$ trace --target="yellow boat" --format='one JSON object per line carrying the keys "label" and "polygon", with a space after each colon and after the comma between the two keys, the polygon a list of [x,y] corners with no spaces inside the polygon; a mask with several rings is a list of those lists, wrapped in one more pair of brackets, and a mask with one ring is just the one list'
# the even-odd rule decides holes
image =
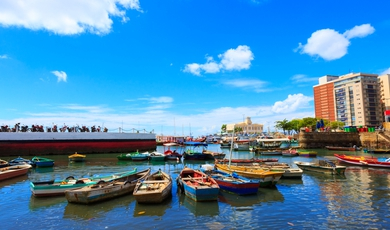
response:
{"label": "yellow boat", "polygon": [[78,154],[77,152],[73,154],[69,156],[68,155],[69,161],[80,162],[85,160],[86,156],[87,155]]}
{"label": "yellow boat", "polygon": [[229,173],[235,173],[241,176],[249,178],[255,178],[260,180],[260,187],[270,187],[275,186],[284,173],[284,171],[275,171],[268,169],[255,168],[251,167],[243,166],[236,166],[224,164],[215,164],[215,167],[219,170]]}

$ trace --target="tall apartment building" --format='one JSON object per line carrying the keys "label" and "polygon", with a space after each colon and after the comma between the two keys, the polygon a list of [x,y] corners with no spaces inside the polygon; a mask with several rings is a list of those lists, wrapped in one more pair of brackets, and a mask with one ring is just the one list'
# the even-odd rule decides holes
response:
{"label": "tall apartment building", "polygon": [[381,91],[382,109],[385,119],[384,119],[386,122],[390,122],[390,74],[385,74],[378,77],[379,79]]}
{"label": "tall apartment building", "polygon": [[319,118],[323,118],[332,121],[342,121],[347,126],[379,126],[383,121],[383,114],[380,91],[380,85],[378,75],[374,74],[358,73],[352,73],[340,76],[326,76],[319,78],[319,84],[313,87],[314,93],[315,115]]}

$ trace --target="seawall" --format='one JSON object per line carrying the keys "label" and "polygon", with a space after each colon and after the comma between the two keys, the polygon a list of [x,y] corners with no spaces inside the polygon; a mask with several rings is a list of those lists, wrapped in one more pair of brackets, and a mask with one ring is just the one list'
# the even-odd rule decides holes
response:
{"label": "seawall", "polygon": [[300,147],[309,149],[314,148],[323,148],[326,146],[339,146],[346,147],[344,146],[352,147],[353,145],[365,147],[390,148],[389,133],[385,132],[364,132],[360,133],[338,132],[300,132],[298,136]]}

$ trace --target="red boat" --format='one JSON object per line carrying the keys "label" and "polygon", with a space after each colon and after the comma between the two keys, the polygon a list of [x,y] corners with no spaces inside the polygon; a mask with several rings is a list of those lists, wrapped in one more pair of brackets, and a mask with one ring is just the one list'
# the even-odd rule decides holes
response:
{"label": "red boat", "polygon": [[19,176],[25,175],[32,166],[28,164],[24,164],[26,165],[21,165],[11,166],[3,168],[0,169],[0,181],[12,178]]}
{"label": "red boat", "polygon": [[334,155],[339,161],[351,164],[365,166],[379,167],[390,168],[390,158],[378,158],[370,156],[352,156],[335,154]]}

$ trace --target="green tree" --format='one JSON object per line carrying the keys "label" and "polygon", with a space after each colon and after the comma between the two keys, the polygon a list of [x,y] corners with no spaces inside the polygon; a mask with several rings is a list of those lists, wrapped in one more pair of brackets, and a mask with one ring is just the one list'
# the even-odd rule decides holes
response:
{"label": "green tree", "polygon": [[288,130],[289,124],[288,120],[286,119],[282,120],[284,121],[276,121],[275,124],[275,128],[282,129],[284,134],[286,134],[285,131],[286,130]]}
{"label": "green tree", "polygon": [[302,125],[302,119],[294,119],[289,122],[290,124],[291,130],[293,130],[297,133],[299,133],[300,129],[301,127],[302,129],[301,123]]}
{"label": "green tree", "polygon": [[221,132],[226,132],[226,129],[227,125],[225,124],[223,124],[221,128]]}
{"label": "green tree", "polygon": [[312,129],[313,130],[317,129],[316,128],[317,120],[316,118],[309,117],[305,117],[307,118],[303,118],[302,121],[302,126],[300,127],[308,127]]}

